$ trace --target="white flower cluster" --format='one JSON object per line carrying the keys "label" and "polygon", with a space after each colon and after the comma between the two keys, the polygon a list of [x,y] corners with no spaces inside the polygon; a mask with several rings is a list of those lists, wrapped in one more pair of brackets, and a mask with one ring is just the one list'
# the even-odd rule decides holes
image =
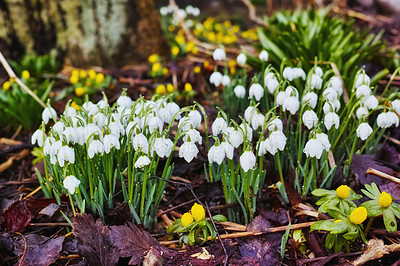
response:
{"label": "white flower cluster", "polygon": [[[185,9],[178,9],[178,13],[179,17],[184,18],[185,18],[189,15],[196,17],[200,15],[200,9],[191,5],[187,5]],[[172,22],[174,25],[178,25],[178,20],[175,16],[173,7],[169,5],[170,6],[164,6],[160,8],[160,13],[162,16],[166,16],[170,14],[174,15],[173,16]],[[190,26],[192,25],[187,25]]]}

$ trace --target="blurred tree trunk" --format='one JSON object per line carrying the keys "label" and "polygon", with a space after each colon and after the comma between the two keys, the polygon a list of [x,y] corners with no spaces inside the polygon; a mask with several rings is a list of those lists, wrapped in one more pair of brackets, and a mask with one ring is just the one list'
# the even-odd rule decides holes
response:
{"label": "blurred tree trunk", "polygon": [[154,0],[23,0],[0,0],[0,49],[7,56],[13,58],[19,57],[26,53],[44,54],[55,48],[72,63],[77,66],[98,65],[112,65],[117,66],[142,60],[152,53],[162,53],[166,51],[167,45],[161,30],[159,14],[155,7]]}

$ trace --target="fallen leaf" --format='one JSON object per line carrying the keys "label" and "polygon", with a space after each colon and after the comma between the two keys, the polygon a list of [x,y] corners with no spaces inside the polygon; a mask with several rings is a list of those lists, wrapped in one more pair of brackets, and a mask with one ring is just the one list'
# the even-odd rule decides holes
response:
{"label": "fallen leaf", "polygon": [[[21,257],[18,262],[18,265],[49,265],[53,263],[58,259],[60,255],[65,237],[63,236],[55,238],[50,238],[42,235],[36,234],[30,234],[25,236],[24,235],[25,239],[21,238],[14,242],[14,254]],[[26,251],[24,255],[25,244],[26,240]]]}
{"label": "fallen leaf", "polygon": [[113,238],[111,235],[111,230],[106,226],[104,226],[100,220],[94,221],[93,216],[84,213],[75,217],[72,227],[73,228],[72,232],[76,238],[79,244],[78,247],[78,254],[85,258],[88,262],[89,265],[105,265],[109,266],[118,264],[119,255],[118,248],[113,245]]}

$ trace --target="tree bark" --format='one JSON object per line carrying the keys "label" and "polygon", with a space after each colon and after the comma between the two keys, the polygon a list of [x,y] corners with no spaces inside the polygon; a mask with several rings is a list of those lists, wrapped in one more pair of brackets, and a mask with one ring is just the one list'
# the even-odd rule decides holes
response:
{"label": "tree bark", "polygon": [[143,60],[153,53],[163,53],[167,51],[167,45],[162,33],[158,11],[155,7],[154,0],[41,0],[0,0],[0,49],[8,57],[17,58],[26,53],[31,54],[45,54],[55,49],[75,66],[99,65],[106,66],[118,66]]}

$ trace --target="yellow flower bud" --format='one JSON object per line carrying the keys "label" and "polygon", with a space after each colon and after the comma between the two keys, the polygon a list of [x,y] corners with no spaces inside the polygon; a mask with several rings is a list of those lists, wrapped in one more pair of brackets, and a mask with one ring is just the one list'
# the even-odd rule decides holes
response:
{"label": "yellow flower bud", "polygon": [[87,76],[87,72],[84,70],[80,70],[79,74],[80,78],[86,78]]}
{"label": "yellow flower bud", "polygon": [[167,84],[167,89],[168,93],[173,93],[175,91],[175,87],[171,84]]}
{"label": "yellow flower bud", "polygon": [[79,70],[75,69],[74,68],[71,72],[71,76],[79,76]]}
{"label": "yellow flower bud", "polygon": [[385,192],[386,191],[383,191],[380,196],[379,199],[379,205],[382,207],[386,208],[390,206],[391,206],[392,202],[392,198],[390,194]]}
{"label": "yellow flower bud", "polygon": [[95,79],[97,84],[101,84],[104,80],[104,74],[102,73],[98,73],[97,72],[96,77]]}
{"label": "yellow flower bud", "polygon": [[185,212],[181,218],[181,222],[183,227],[185,227],[193,223],[193,219],[194,220],[192,215],[191,214],[187,212],[186,214]]}
{"label": "yellow flower bud", "polygon": [[353,210],[350,216],[350,221],[354,224],[359,224],[363,223],[366,219],[368,214],[367,211],[368,210],[364,207],[358,207]]}
{"label": "yellow flower bud", "polygon": [[157,94],[166,94],[166,88],[164,84],[161,84],[157,86],[155,91],[156,91]]}
{"label": "yellow flower bud", "polygon": [[77,105],[75,101],[72,101],[70,105],[72,107],[76,110],[80,110],[81,109],[80,106]]}
{"label": "yellow flower bud", "polygon": [[153,64],[152,67],[152,72],[156,72],[155,73],[160,71],[161,69],[161,64],[157,62]]}
{"label": "yellow flower bud", "polygon": [[197,47],[194,47],[191,52],[192,52],[193,55],[197,55],[199,51]]}
{"label": "yellow flower bud", "polygon": [[95,80],[96,78],[96,71],[92,69],[91,68],[88,72],[88,75],[90,79]]}
{"label": "yellow flower bud", "polygon": [[175,40],[179,45],[183,45],[185,43],[185,39],[184,36],[180,35],[177,35],[175,38]]}
{"label": "yellow flower bud", "polygon": [[171,53],[173,56],[177,56],[178,55],[180,50],[178,46],[173,46],[171,49]]}
{"label": "yellow flower bud", "polygon": [[8,90],[10,89],[11,85],[12,84],[8,81],[5,81],[2,86],[3,90],[7,91]]}
{"label": "yellow flower bud", "polygon": [[185,84],[184,88],[186,92],[188,92],[192,91],[192,85],[189,83],[185,83]]}
{"label": "yellow flower bud", "polygon": [[189,41],[186,45],[185,49],[187,53],[192,52],[195,47],[195,43],[193,41]]}
{"label": "yellow flower bud", "polygon": [[350,188],[346,185],[343,185],[339,186],[336,190],[337,196],[343,199],[345,199],[349,197],[350,193]]}
{"label": "yellow flower bud", "polygon": [[235,67],[236,65],[236,60],[229,60],[228,63],[228,67]]}
{"label": "yellow flower bud", "polygon": [[22,77],[26,80],[28,80],[30,78],[30,74],[28,70],[23,70],[22,75]]}
{"label": "yellow flower bud", "polygon": [[196,221],[200,221],[204,219],[205,217],[205,211],[203,206],[199,204],[195,203],[192,207],[191,209],[191,213],[193,217]]}
{"label": "yellow flower bud", "polygon": [[158,61],[158,55],[157,54],[153,54],[148,57],[148,61],[152,64],[153,64]]}
{"label": "yellow flower bud", "polygon": [[196,68],[195,66],[193,70],[195,74],[197,74],[201,72],[201,67],[200,66],[196,66]]}
{"label": "yellow flower bud", "polygon": [[206,69],[210,64],[210,63],[207,59],[206,61],[204,61],[203,65]]}
{"label": "yellow flower bud", "polygon": [[75,84],[78,83],[79,79],[80,78],[76,75],[71,75],[70,80],[71,84]]}
{"label": "yellow flower bud", "polygon": [[76,97],[77,96],[79,97],[85,94],[85,89],[81,87],[77,87],[75,90]]}
{"label": "yellow flower bud", "polygon": [[167,67],[163,67],[162,69],[162,73],[164,76],[168,74],[169,71]]}

